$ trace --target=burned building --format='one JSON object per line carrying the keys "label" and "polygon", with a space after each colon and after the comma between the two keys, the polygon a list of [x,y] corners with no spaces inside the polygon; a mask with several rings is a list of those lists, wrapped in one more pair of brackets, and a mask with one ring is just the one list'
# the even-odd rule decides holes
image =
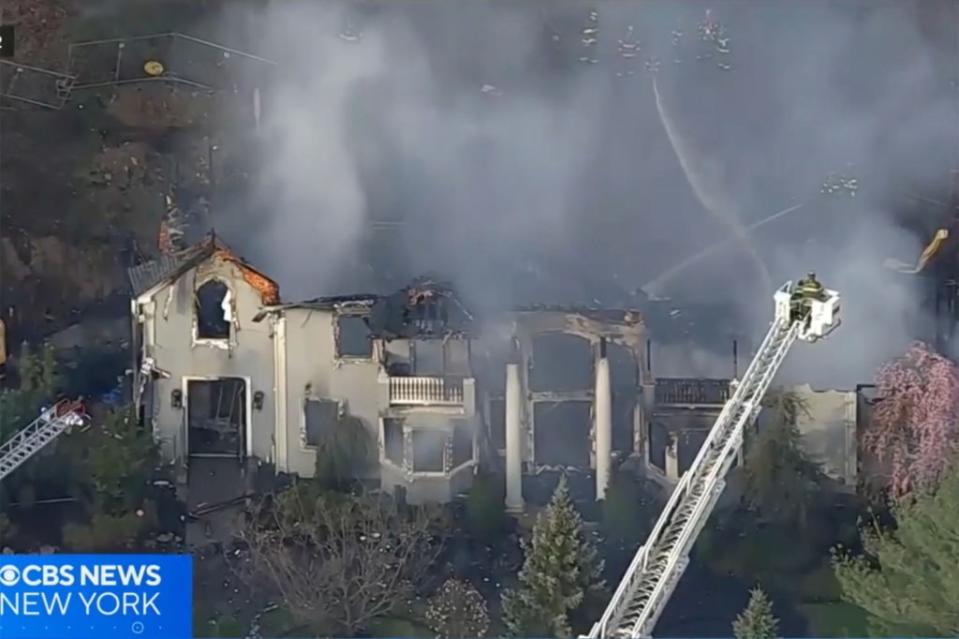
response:
{"label": "burned building", "polygon": [[309,477],[314,473],[316,445],[347,416],[354,427],[363,427],[378,451],[377,463],[368,474],[379,478],[384,488],[402,489],[412,502],[447,501],[470,485],[476,460],[476,439],[481,424],[476,409],[476,385],[471,363],[472,318],[450,288],[425,280],[389,296],[361,295],[322,298],[305,302],[265,307],[255,320],[271,327],[276,373],[275,423],[279,424],[273,455],[277,470]]}
{"label": "burned building", "polygon": [[376,453],[360,474],[388,490],[404,492],[409,502],[448,501],[469,488],[479,463],[506,471],[508,506],[523,508],[523,477],[545,470],[577,468],[594,474],[597,498],[602,499],[615,465],[629,459],[635,469],[668,486],[690,466],[729,393],[729,380],[655,379],[650,365],[650,341],[644,316],[636,309],[529,306],[476,318],[450,286],[425,278],[389,295],[360,294],[281,303],[277,285],[212,236],[197,245],[130,269],[136,367],[135,399],[144,423],[151,427],[165,459],[177,467],[184,482],[198,459],[217,459],[240,468],[267,466],[277,473],[309,477],[315,475],[318,452],[343,433],[363,437]]}
{"label": "burned building", "polygon": [[144,422],[152,428],[164,458],[184,469],[190,456],[214,456],[241,459],[270,457],[275,427],[272,411],[274,375],[273,340],[268,328],[251,321],[263,306],[279,302],[277,284],[242,260],[218,239],[212,237],[195,246],[128,269],[132,292],[133,342],[136,355],[134,399]]}
{"label": "burned building", "polygon": [[574,307],[537,307],[518,308],[490,323],[498,326],[483,338],[497,342],[486,346],[500,355],[497,365],[487,367],[490,379],[484,385],[491,455],[505,458],[508,505],[515,510],[523,507],[522,474],[552,468],[575,468],[595,470],[597,499],[604,495],[614,461],[643,454],[644,427],[642,388],[650,380],[639,364],[647,335],[639,311]]}
{"label": "burned building", "polygon": [[271,465],[277,472],[313,477],[318,449],[340,428],[362,428],[380,454],[365,474],[408,492],[412,501],[446,501],[469,486],[475,461],[478,420],[475,385],[470,362],[470,316],[450,289],[426,281],[389,296],[355,295],[281,304],[277,285],[212,236],[198,245],[129,270],[134,297],[132,307],[137,361],[136,402],[144,422],[152,429],[165,459],[177,467],[184,482],[195,458],[235,459],[242,466],[252,462]]}

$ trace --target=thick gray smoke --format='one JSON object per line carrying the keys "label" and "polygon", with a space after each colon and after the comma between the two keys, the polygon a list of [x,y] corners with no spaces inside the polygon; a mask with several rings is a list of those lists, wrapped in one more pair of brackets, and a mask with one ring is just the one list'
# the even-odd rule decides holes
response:
{"label": "thick gray smoke", "polygon": [[[385,2],[370,7],[289,0],[271,3],[256,14],[233,8],[222,24],[255,24],[260,53],[279,62],[273,82],[263,90],[263,124],[257,138],[259,169],[247,210],[231,211],[232,223],[218,223],[234,244],[280,281],[286,299],[400,286],[412,275],[432,271],[452,280],[479,305],[500,306],[529,301],[627,304],[636,288],[701,251],[724,245],[672,275],[659,292],[678,301],[726,304],[742,336],[759,340],[771,313],[771,293],[760,274],[767,269],[774,285],[814,269],[826,284],[843,292],[845,324],[827,346],[802,348],[785,374],[818,385],[848,385],[868,379],[876,363],[899,350],[915,330],[919,279],[893,274],[881,266],[885,258],[915,260],[923,240],[898,226],[899,193],[943,180],[959,138],[954,88],[939,62],[950,57],[949,42],[933,43],[918,31],[913,3],[722,2],[709,15],[701,2],[599,2],[596,44],[585,48],[582,34],[590,7],[586,4]],[[675,361],[698,362],[695,373],[728,375],[731,367],[727,334],[715,353],[698,353],[698,346],[671,346]],[[689,165],[717,167],[712,180],[691,186],[657,111],[652,72]],[[830,171],[858,179],[857,187],[830,197],[819,193]],[[797,203],[804,205],[750,232],[744,229]],[[722,201],[723,224],[704,209]],[[640,45],[635,59],[621,41],[635,37]],[[748,251],[735,236],[731,223],[753,244]]]}

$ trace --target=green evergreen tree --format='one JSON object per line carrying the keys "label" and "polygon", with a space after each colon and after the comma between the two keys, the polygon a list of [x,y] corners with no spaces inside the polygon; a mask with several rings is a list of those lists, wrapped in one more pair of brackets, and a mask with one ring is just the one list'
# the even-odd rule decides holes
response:
{"label": "green evergreen tree", "polygon": [[601,574],[603,566],[596,548],[584,535],[582,521],[571,500],[566,479],[562,477],[549,505],[539,517],[533,529],[531,540],[523,543],[526,556],[524,565],[519,575],[520,587],[504,593],[502,598],[504,619],[511,633],[517,636],[541,636],[568,637],[573,636],[568,616],[583,603],[587,594],[602,588]]}
{"label": "green evergreen tree", "polygon": [[871,634],[926,636],[959,636],[959,464],[944,479],[934,494],[922,496],[914,502],[895,508],[897,527],[894,531],[885,531],[878,528],[862,533],[865,556],[837,553],[834,562],[835,575],[841,586],[843,599],[865,610],[870,614]]}
{"label": "green evergreen tree", "polygon": [[771,392],[764,403],[768,412],[766,425],[748,444],[744,468],[744,500],[749,508],[777,524],[806,528],[811,511],[820,500],[826,478],[818,465],[809,459],[801,447],[800,440],[801,436],[795,424],[796,416],[805,409],[802,399],[789,392]]}
{"label": "green evergreen tree", "polygon": [[89,451],[87,463],[94,510],[111,515],[121,515],[136,509],[144,498],[147,483],[158,462],[158,452],[151,432],[138,423],[135,412],[132,407],[117,409],[108,415],[103,424],[88,433]]}
{"label": "green evergreen tree", "polygon": [[771,602],[762,589],[758,586],[751,591],[750,598],[746,608],[740,614],[733,623],[733,631],[736,639],[776,639],[778,630],[778,621],[773,614]]}
{"label": "green evergreen tree", "polygon": [[53,349],[48,345],[43,347],[39,353],[35,353],[24,342],[17,368],[19,383],[17,388],[0,390],[0,443],[38,417],[42,405],[52,399],[59,380]]}
{"label": "green evergreen tree", "polygon": [[41,347],[39,353],[33,353],[28,344],[23,343],[18,371],[20,381],[19,388],[24,391],[35,392],[46,395],[52,394],[60,381],[54,350],[51,345],[45,344]]}

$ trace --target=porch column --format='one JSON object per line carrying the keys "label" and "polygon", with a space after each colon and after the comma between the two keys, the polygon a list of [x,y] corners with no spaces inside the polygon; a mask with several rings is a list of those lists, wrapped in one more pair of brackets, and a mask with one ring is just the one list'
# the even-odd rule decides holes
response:
{"label": "porch column", "polygon": [[680,478],[680,472],[678,455],[679,445],[679,438],[682,433],[678,431],[670,433],[665,454],[665,473],[668,479],[677,482]]}
{"label": "porch column", "polygon": [[524,503],[522,491],[522,452],[523,448],[521,415],[522,393],[518,364],[510,363],[506,368],[505,426],[506,432],[506,493],[505,504],[508,511],[521,512],[524,507]]}
{"label": "porch column", "polygon": [[609,361],[603,352],[596,364],[595,393],[595,460],[596,482],[596,500],[604,500],[611,477],[612,451],[612,403]]}

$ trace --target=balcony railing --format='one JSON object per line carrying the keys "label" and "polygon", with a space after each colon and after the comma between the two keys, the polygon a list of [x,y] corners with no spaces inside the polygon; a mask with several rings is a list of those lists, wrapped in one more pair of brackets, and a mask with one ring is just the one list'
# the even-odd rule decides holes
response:
{"label": "balcony railing", "polygon": [[464,379],[436,377],[392,376],[389,379],[389,400],[391,405],[426,406],[430,405],[439,406],[460,406],[464,404]]}
{"label": "balcony railing", "polygon": [[722,379],[661,378],[656,380],[655,391],[655,399],[657,404],[702,405],[710,405],[723,404],[730,398],[730,380]]}

